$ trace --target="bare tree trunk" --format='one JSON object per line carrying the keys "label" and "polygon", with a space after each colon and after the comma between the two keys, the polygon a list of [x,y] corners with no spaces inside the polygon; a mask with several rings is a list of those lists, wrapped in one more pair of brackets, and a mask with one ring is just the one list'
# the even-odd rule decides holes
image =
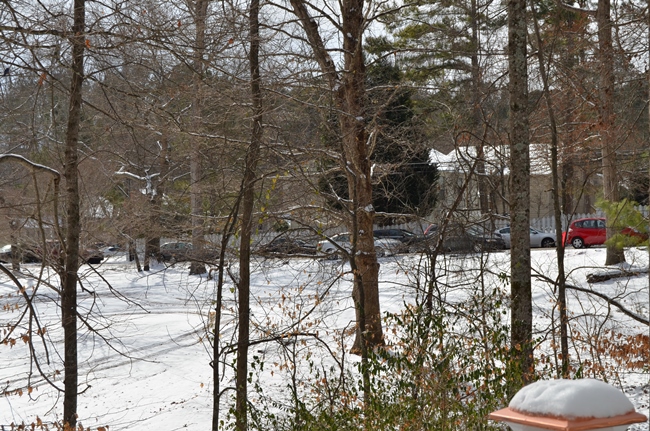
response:
{"label": "bare tree trunk", "polygon": [[364,0],[344,0],[342,4],[343,10],[343,41],[345,68],[342,76],[344,92],[338,100],[345,114],[341,116],[341,120],[349,194],[351,198],[354,233],[356,237],[356,252],[352,257],[355,262],[355,285],[363,288],[363,301],[358,301],[361,297],[357,295],[357,321],[361,321],[359,312],[363,313],[365,325],[358,325],[354,346],[360,348],[362,343],[367,343],[367,347],[372,347],[383,343],[378,288],[378,277],[379,267],[375,250],[373,233],[374,209],[372,202],[371,165],[367,130],[365,126],[365,67],[362,43]]}
{"label": "bare tree trunk", "polygon": [[537,54],[541,79],[542,79],[544,96],[548,112],[551,135],[551,159],[552,181],[553,186],[552,193],[554,208],[554,216],[556,228],[556,251],[558,270],[557,289],[560,326],[561,374],[561,378],[569,378],[568,324],[566,298],[566,282],[564,266],[564,245],[562,239],[562,209],[560,201],[558,158],[558,151],[559,141],[555,113],[553,107],[546,69],[546,63],[544,57],[544,47],[540,32],[534,4],[531,4],[537,44]]}
{"label": "bare tree trunk", "polygon": [[[203,218],[201,186],[202,171],[201,166],[201,138],[194,137],[190,158],[190,176],[191,180],[190,189],[191,210],[192,214],[192,238],[193,252],[196,256],[200,256],[204,245],[204,225]],[[203,58],[205,47],[205,30],[208,0],[197,0],[195,12],[196,32],[196,40],[194,70],[194,97],[192,109],[196,129],[200,130],[202,111],[203,64]],[[206,272],[205,265],[199,260],[191,260],[190,274],[202,274]]]}
{"label": "bare tree trunk", "polygon": [[62,296],[61,300],[62,314],[62,322],[64,333],[64,368],[65,372],[64,387],[64,410],[63,419],[64,425],[74,430],[77,420],[77,397],[78,375],[77,342],[77,276],[79,264],[80,216],[80,203],[78,179],[78,144],[81,114],[84,52],[85,40],[85,0],[74,0],[74,20],[71,39],[72,45],[72,74],[68,118],[65,145],[65,163],[64,176],[66,184],[66,206],[67,212],[65,254],[65,265],[62,280]]}
{"label": "bare tree trunk", "polygon": [[213,347],[213,360],[212,364],[213,370],[213,387],[214,385],[213,401],[212,431],[219,431],[220,403],[221,392],[220,389],[220,373],[219,364],[221,353],[219,338],[221,325],[225,263],[225,259],[226,251],[229,240],[234,233],[237,222],[237,216],[242,197],[240,193],[233,207],[226,223],[224,227],[219,258],[217,289],[215,304],[214,338]]}
{"label": "bare tree trunk", "polygon": [[[160,237],[150,237],[148,236],[145,241],[144,271],[149,271],[151,266],[151,259],[158,255],[160,251]],[[150,202],[151,208],[154,213],[149,217],[151,226],[156,226],[157,222],[156,208],[156,204],[154,202]]]}
{"label": "bare tree trunk", "polygon": [[[610,0],[599,0],[596,15],[598,27],[598,55],[600,71],[599,100],[599,129],[601,137],[603,184],[603,198],[610,202],[617,202],[619,198],[617,179],[616,155],[613,131],[614,127],[613,101],[614,81],[614,74],[611,13],[610,12],[611,7]],[[607,243],[606,248],[606,260],[605,265],[611,265],[625,262],[624,250],[616,245]],[[615,234],[614,221],[609,214],[607,220],[607,240]]]}
{"label": "bare tree trunk", "polygon": [[259,37],[259,0],[251,0],[249,15],[250,46],[249,61],[251,77],[251,92],[253,111],[251,126],[251,141],[246,158],[245,172],[243,181],[242,216],[242,226],[240,252],[240,273],[238,303],[239,308],[238,321],[239,325],[236,378],[236,404],[235,409],[236,427],[237,431],[245,431],[247,427],[247,406],[248,352],[250,325],[250,264],[251,240],[253,227],[254,187],[263,131],[262,126],[262,98],[260,80],[259,55],[260,42]]}
{"label": "bare tree trunk", "polygon": [[128,242],[129,261],[135,261],[136,265],[137,271],[141,273],[142,269],[139,258],[137,249],[137,245],[136,240],[130,238]]}
{"label": "bare tree trunk", "polygon": [[10,238],[11,242],[11,265],[13,271],[20,271],[20,266],[22,258],[22,252],[18,244],[18,237],[14,233],[15,228],[16,230],[16,225],[15,220],[11,220],[10,227],[12,231]]}
{"label": "bare tree trunk", "polygon": [[[648,32],[648,60],[647,71],[648,97],[650,101],[650,30]],[[649,181],[648,198],[648,204],[650,207],[650,183]],[[650,105],[648,108],[648,116],[649,114],[648,123],[650,129]],[[650,29],[650,12],[647,16],[648,24],[648,28]],[[648,11],[650,11],[650,0],[647,0]],[[647,247],[649,256],[649,263],[650,261],[650,247]],[[650,162],[648,168],[648,174],[650,178]],[[649,277],[649,286],[650,284],[650,270],[648,271]],[[648,139],[650,140],[650,131],[649,129]],[[648,232],[650,232],[650,225],[648,228]],[[648,335],[650,336],[650,327]],[[650,148],[650,143],[648,145]],[[649,306],[650,309],[650,303]]]}
{"label": "bare tree trunk", "polygon": [[[480,107],[481,97],[481,78],[478,51],[480,46],[479,33],[479,15],[477,9],[477,0],[471,0],[471,13],[470,17],[472,30],[471,37],[471,45],[473,50],[471,54],[471,71],[473,92],[472,97],[472,101],[473,105],[472,109],[473,133],[479,137],[478,129],[481,124],[481,111]],[[479,199],[479,206],[481,214],[485,215],[490,213],[490,205],[488,191],[488,181],[485,163],[484,140],[477,143],[477,150],[476,155],[478,162],[476,165],[476,178],[478,187]]]}
{"label": "bare tree trunk", "polygon": [[[378,283],[379,266],[374,246],[373,227],[375,210],[372,204],[372,191],[370,167],[370,147],[366,124],[364,100],[365,96],[365,69],[362,39],[364,27],[364,0],[342,0],[341,5],[342,33],[344,58],[344,67],[340,73],[336,70],[335,63],[329,54],[320,35],[317,23],[310,15],[303,0],[291,0],[294,13],[299,19],[316,58],[334,95],[335,102],[340,112],[339,117],[342,139],[342,167],[347,177],[349,194],[351,202],[348,208],[352,216],[349,224],[356,250],[351,257],[355,262],[354,285],[356,289],[353,294],[357,309],[357,335],[352,350],[358,353],[362,351],[361,345],[364,341],[369,348],[383,344],[383,335],[379,300]],[[361,316],[364,316],[365,325],[360,324]],[[364,289],[361,296],[358,289]]]}
{"label": "bare tree trunk", "polygon": [[529,234],[530,222],[530,171],[527,72],[527,17],[525,0],[508,0],[508,28],[509,32],[508,45],[510,109],[509,125],[510,139],[510,167],[511,251],[511,343],[513,355],[513,379],[521,378],[521,381],[513,380],[509,386],[511,391],[519,390],[520,384],[530,382],[533,376],[531,270],[530,255],[530,238]]}

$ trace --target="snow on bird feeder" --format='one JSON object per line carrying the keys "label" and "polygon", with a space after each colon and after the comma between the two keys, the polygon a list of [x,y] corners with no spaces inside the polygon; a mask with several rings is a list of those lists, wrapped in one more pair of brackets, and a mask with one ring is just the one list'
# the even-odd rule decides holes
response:
{"label": "snow on bird feeder", "polygon": [[619,390],[603,382],[593,379],[568,380],[560,379],[538,381],[523,388],[513,397],[507,408],[493,412],[487,417],[493,420],[506,422],[513,431],[531,431],[546,430],[579,431],[595,430],[606,431],[625,431],[630,424],[647,421],[646,416],[636,412],[630,400]]}

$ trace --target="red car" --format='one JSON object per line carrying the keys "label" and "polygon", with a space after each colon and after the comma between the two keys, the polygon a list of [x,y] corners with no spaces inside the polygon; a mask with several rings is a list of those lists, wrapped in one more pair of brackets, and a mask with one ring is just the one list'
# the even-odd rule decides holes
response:
{"label": "red car", "polygon": [[[565,244],[571,244],[574,248],[578,249],[595,245],[601,245],[605,243],[606,239],[606,218],[584,218],[572,221],[567,232],[563,234]],[[633,228],[627,227],[621,230],[621,234],[633,237],[639,238],[639,241],[647,240],[648,236],[639,232]]]}

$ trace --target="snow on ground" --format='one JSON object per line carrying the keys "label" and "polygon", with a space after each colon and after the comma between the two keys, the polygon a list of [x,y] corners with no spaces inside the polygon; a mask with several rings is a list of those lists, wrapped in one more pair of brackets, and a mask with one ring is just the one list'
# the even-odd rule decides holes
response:
{"label": "snow on ground", "polygon": [[[188,275],[187,265],[157,265],[149,273],[140,273],[122,256],[114,256],[95,268],[83,266],[82,289],[79,295],[80,311],[88,320],[80,324],[79,347],[80,378],[79,421],[86,427],[110,426],[111,431],[134,429],[153,430],[208,429],[212,416],[213,372],[211,366],[212,348],[206,335],[216,289],[215,281]],[[253,331],[272,339],[293,332],[317,334],[327,355],[311,359],[325,363],[343,355],[351,346],[354,318],[348,265],[342,262],[299,259],[261,259],[253,272],[251,316]],[[36,372],[28,346],[20,337],[27,331],[25,317],[14,335],[15,345],[0,345],[0,425],[35,421],[37,417],[49,421],[60,418],[63,397]],[[639,352],[624,352],[625,336],[648,335],[648,327],[599,299],[569,288],[568,299],[569,315],[575,318],[572,347],[585,354],[598,347],[586,334],[622,333],[623,340],[612,347],[625,353],[614,358],[620,362],[633,360]],[[28,295],[38,292],[33,304],[40,327],[46,327],[47,350],[37,337],[31,338],[39,366],[50,381],[61,387],[62,379],[60,340],[62,336],[54,287],[35,282],[41,267],[27,264],[19,277]],[[475,287],[480,268],[493,274],[493,283],[505,286],[503,275],[509,272],[509,250],[480,257],[445,256],[436,272],[451,285],[464,287],[448,291],[449,300],[459,300]],[[416,296],[412,287],[419,267],[427,263],[414,254],[381,258],[380,297],[382,312],[398,312]],[[284,343],[262,343],[251,346],[250,359],[278,372],[266,372],[263,383],[267,394],[286,390],[286,374],[281,369],[289,360],[308,356],[307,347],[288,337]],[[536,274],[533,293],[536,334],[547,334],[553,325],[553,289],[543,278],[555,279],[557,274],[554,248],[532,251],[533,264]],[[594,290],[616,299],[632,313],[649,318],[648,274],[638,276],[617,278],[593,285]],[[586,365],[585,372],[600,366],[614,378],[610,383],[622,388],[638,412],[648,415],[650,372],[647,363],[643,371],[630,371],[621,366],[593,363]],[[586,275],[602,270],[606,249],[600,248],[566,251],[566,266],[570,285],[587,288]],[[24,301],[6,275],[0,273],[0,323],[3,337],[7,336],[6,322],[19,320]],[[224,313],[220,338],[224,347],[235,342],[236,293],[231,282],[224,286]],[[648,268],[647,250],[631,249],[626,254],[631,269]],[[232,385],[230,363],[220,366],[220,390]],[[541,339],[537,355],[551,356],[552,343]],[[648,430],[648,423],[632,426],[631,430]],[[232,399],[226,396],[221,409],[227,409]],[[311,371],[305,368],[295,371],[306,375]],[[611,317],[603,324],[603,316]]]}

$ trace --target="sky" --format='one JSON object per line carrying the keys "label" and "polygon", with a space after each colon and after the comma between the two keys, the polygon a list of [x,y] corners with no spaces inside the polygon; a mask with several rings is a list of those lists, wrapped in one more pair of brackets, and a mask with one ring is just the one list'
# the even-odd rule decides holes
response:
{"label": "sky", "polygon": [[[139,273],[124,255],[115,255],[95,267],[82,266],[79,308],[86,321],[80,324],[79,347],[79,422],[91,430],[108,425],[110,430],[158,430],[209,429],[212,418],[212,385],[211,349],[206,328],[213,305],[215,280],[188,274],[188,264],[155,264],[152,271]],[[298,358],[310,357],[324,366],[344,356],[351,370],[358,358],[344,354],[351,346],[354,317],[348,264],[344,262],[302,258],[280,259],[258,259],[253,268],[252,318],[253,334],[276,335],[292,330],[317,332],[324,344],[302,343],[259,343],[251,347],[249,358],[265,368],[259,374],[264,393],[281,398],[286,393],[288,353]],[[62,395],[41,379],[34,367],[27,345],[19,338],[13,346],[0,344],[0,380],[4,394],[0,399],[0,425],[30,423],[39,418],[46,422],[58,419],[62,413]],[[36,264],[25,264],[19,278],[28,293],[39,292],[34,303],[40,325],[46,327],[47,351],[40,339],[33,339],[40,368],[57,385],[62,385],[60,312],[56,302],[55,281],[46,270],[39,278],[52,281],[53,287],[35,282],[42,268]],[[446,292],[448,302],[461,301],[475,287],[477,271],[482,267],[490,274],[492,286],[503,286],[502,278],[509,270],[509,250],[482,255],[445,255],[437,272],[455,287]],[[648,327],[609,307],[601,300],[570,289],[567,306],[578,331],[615,331],[624,335],[648,334]],[[382,312],[398,312],[417,297],[412,287],[417,269],[426,263],[417,255],[398,255],[380,258],[380,300]],[[648,274],[614,279],[593,285],[597,291],[617,298],[626,308],[647,319],[649,314]],[[647,415],[650,398],[650,370],[632,371],[612,367],[610,384],[623,391],[637,411]],[[597,247],[582,250],[566,249],[566,264],[570,284],[587,287],[586,274],[604,271],[605,248]],[[536,279],[533,291],[535,330],[547,331],[552,313],[552,287]],[[0,273],[0,324],[18,320],[23,301],[6,275]],[[231,281],[225,287],[224,319],[220,338],[224,346],[235,341],[236,329],[234,316],[236,292]],[[532,249],[533,271],[551,278],[555,277],[555,249]],[[647,250],[635,248],[627,250],[628,270],[647,270]],[[231,366],[234,355],[222,367],[221,389],[233,386]],[[309,380],[311,370],[305,366],[293,370],[298,379]],[[233,401],[228,390],[221,406],[223,416]],[[536,354],[549,353],[549,343],[541,343]],[[647,423],[630,427],[636,431],[649,429]],[[25,319],[16,334],[24,334]],[[255,404],[257,394],[251,391],[251,399]],[[385,330],[389,342],[391,331]]]}

